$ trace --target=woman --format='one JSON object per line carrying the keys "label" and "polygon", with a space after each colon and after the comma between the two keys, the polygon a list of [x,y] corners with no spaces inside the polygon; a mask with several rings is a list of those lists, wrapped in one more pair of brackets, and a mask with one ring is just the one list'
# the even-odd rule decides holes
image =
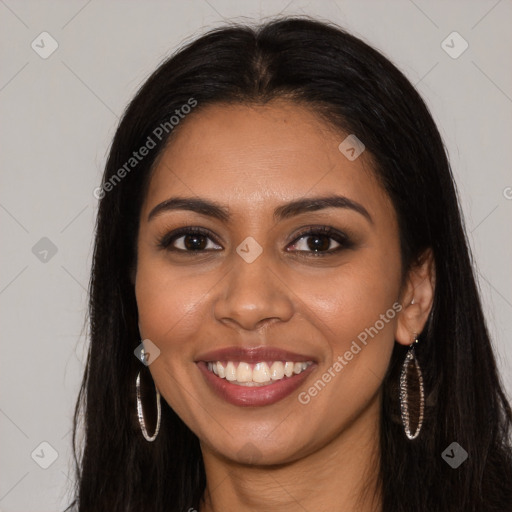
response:
{"label": "woman", "polygon": [[200,37],[161,65],[142,87],[126,111],[115,136],[101,186],[94,193],[100,199],[90,297],[91,344],[75,418],[75,439],[82,410],[86,438],[77,462],[77,511],[296,511],[512,511],[511,409],[499,378],[477,290],[453,180],[441,138],[428,109],[408,80],[381,54],[339,28],[313,20],[291,18],[272,21],[256,29],[240,26],[218,29]]}

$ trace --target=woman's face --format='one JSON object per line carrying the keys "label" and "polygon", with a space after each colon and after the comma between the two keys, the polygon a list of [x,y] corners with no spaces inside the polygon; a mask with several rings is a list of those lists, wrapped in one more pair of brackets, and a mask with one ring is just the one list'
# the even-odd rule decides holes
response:
{"label": "woman's face", "polygon": [[[215,105],[189,115],[158,162],[141,211],[135,284],[141,337],[153,341],[161,353],[148,367],[163,398],[201,440],[202,448],[242,463],[258,457],[266,464],[292,461],[322,448],[354,424],[377,422],[380,387],[393,349],[402,270],[397,222],[391,201],[373,177],[367,155],[337,148],[348,135],[337,132],[308,109],[281,100],[263,106]],[[225,212],[214,215],[209,208],[175,203],[150,214],[159,205],[174,198],[213,203]],[[219,360],[231,379],[249,384],[258,381],[259,386],[239,384],[208,371],[208,362]],[[248,349],[267,347],[289,352],[238,352],[216,355],[210,352],[233,347]],[[323,207],[303,207],[318,198],[342,198]],[[191,227],[202,229],[202,234],[181,232],[172,237],[174,231]],[[312,362],[300,373],[289,372],[303,366],[287,363]],[[318,230],[326,227],[333,231],[326,234]],[[298,208],[285,206],[299,201]]]}

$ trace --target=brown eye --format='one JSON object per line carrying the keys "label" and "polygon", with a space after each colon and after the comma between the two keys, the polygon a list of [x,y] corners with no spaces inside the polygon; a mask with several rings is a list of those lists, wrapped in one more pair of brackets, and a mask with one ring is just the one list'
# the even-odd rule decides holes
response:
{"label": "brown eye", "polygon": [[[325,235],[319,234],[302,237],[301,240],[305,241],[306,249],[297,248],[297,250],[308,250],[318,252],[318,251],[323,252],[327,251],[332,248],[331,244],[333,240],[332,238]],[[294,245],[298,246],[301,244],[296,244]]]}
{"label": "brown eye", "polygon": [[292,249],[300,253],[310,253],[314,256],[322,256],[336,253],[345,248],[351,247],[353,245],[347,235],[332,228],[327,226],[310,228],[306,231],[299,234],[298,238],[292,243]]}
{"label": "brown eye", "polygon": [[198,252],[216,250],[220,247],[213,242],[211,234],[208,231],[201,228],[191,227],[179,229],[165,235],[159,240],[158,245],[160,248],[171,251],[182,252]]}

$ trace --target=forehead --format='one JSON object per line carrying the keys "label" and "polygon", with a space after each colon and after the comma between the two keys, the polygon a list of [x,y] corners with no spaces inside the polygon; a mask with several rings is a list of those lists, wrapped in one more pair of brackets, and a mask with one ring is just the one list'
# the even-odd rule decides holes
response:
{"label": "forehead", "polygon": [[185,119],[160,157],[151,178],[144,209],[146,213],[156,204],[173,196],[197,196],[221,202],[242,213],[265,207],[273,208],[278,204],[305,196],[317,196],[338,193],[362,202],[375,201],[387,202],[387,197],[375,179],[367,155],[363,154],[354,160],[350,160],[337,148],[347,136],[324,121],[309,108],[290,102],[279,100],[264,105],[218,104],[208,106],[195,112]]}

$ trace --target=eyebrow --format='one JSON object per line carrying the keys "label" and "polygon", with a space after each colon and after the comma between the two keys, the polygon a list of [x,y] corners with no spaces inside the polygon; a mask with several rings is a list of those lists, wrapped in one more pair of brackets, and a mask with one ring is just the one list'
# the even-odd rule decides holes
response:
{"label": "eyebrow", "polygon": [[[344,196],[336,195],[321,197],[303,198],[287,203],[276,208],[273,215],[274,220],[284,220],[304,213],[316,211],[329,208],[339,208],[352,210],[362,215],[373,225],[373,220],[366,208],[359,203]],[[155,206],[148,215],[148,222],[152,219],[166,212],[178,210],[185,210],[212,217],[225,222],[229,222],[231,215],[228,208],[214,201],[193,197],[177,197],[170,198]]]}

